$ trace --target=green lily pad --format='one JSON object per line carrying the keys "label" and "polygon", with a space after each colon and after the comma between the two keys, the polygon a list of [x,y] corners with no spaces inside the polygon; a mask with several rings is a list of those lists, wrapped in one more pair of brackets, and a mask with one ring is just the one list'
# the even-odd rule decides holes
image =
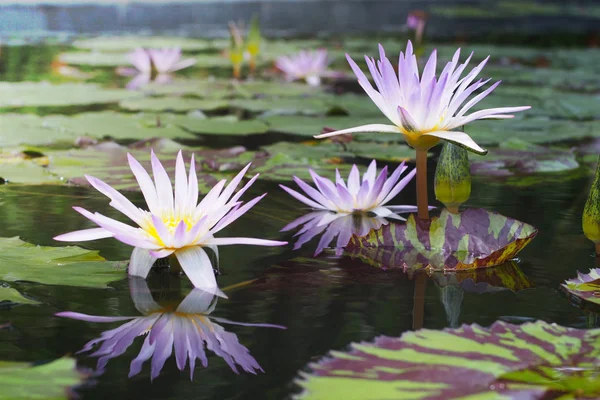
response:
{"label": "green lily pad", "polygon": [[[81,113],[74,116],[54,115],[43,117],[25,114],[7,114],[2,117],[2,125],[4,134],[0,138],[0,148],[15,147],[19,145],[33,145],[42,146],[54,144],[66,144],[72,147],[78,138],[84,136],[95,139],[112,138],[118,140],[140,140],[156,136],[177,139],[192,139],[196,137],[174,124],[175,116],[169,114],[158,116],[154,114],[124,114],[112,111],[96,112]],[[3,167],[1,160],[0,168]]]}
{"label": "green lily pad", "polygon": [[60,247],[37,246],[23,241],[18,238],[0,238],[0,279],[8,282],[23,281],[37,282],[42,284],[100,288],[106,288],[108,283],[121,279],[125,274],[126,262],[116,262],[108,261],[98,255],[98,251],[91,251],[74,246]]}
{"label": "green lily pad", "polygon": [[268,98],[246,99],[238,99],[231,101],[230,106],[256,113],[261,112],[268,111],[270,115],[276,114],[291,115],[311,115],[326,114],[330,107],[321,99],[312,97],[304,98],[299,98]]}
{"label": "green lily pad", "polygon": [[381,336],[370,343],[354,343],[350,352],[332,352],[329,357],[310,365],[311,373],[301,373],[302,378],[296,382],[305,390],[301,398],[312,399],[345,398],[350,399],[384,399],[517,398],[597,398],[600,394],[600,379],[597,374],[598,360],[600,356],[600,329],[580,330],[539,321],[520,325],[497,322],[487,329],[477,325],[464,325],[459,328],[440,331],[424,329],[414,332],[408,332],[397,338]]}
{"label": "green lily pad", "polygon": [[219,46],[221,42],[217,40],[213,41],[201,39],[196,39],[180,37],[162,37],[154,36],[150,37],[138,36],[115,36],[111,37],[100,37],[88,39],[81,39],[73,42],[73,46],[77,48],[99,51],[116,52],[127,52],[139,47],[146,48],[165,48],[178,47],[185,51],[202,51],[215,48]]}
{"label": "green lily pad", "polygon": [[539,113],[539,114],[551,116],[557,118],[564,118],[578,120],[598,119],[600,116],[600,96],[575,93],[557,93],[553,96],[545,100],[541,109],[537,110],[532,110],[534,114]]}
{"label": "green lily pad", "polygon": [[220,69],[231,68],[231,63],[228,57],[226,57],[221,54],[200,54],[193,56],[196,62],[193,66],[197,68],[210,69]]}
{"label": "green lily pad", "polygon": [[600,269],[591,269],[588,274],[577,273],[577,278],[568,280],[561,284],[561,288],[567,292],[576,303],[584,305],[599,306],[600,304]]}
{"label": "green lily pad", "polygon": [[[270,116],[261,119],[269,124],[271,131],[276,132],[293,135],[312,137],[321,133],[324,127],[339,130],[368,124],[381,123],[385,123],[386,119],[382,116],[379,120],[374,118],[366,117],[362,118],[348,117],[318,117],[296,116]],[[377,134],[370,134],[371,137]]]}
{"label": "green lily pad", "polygon": [[118,190],[140,190],[137,182],[128,165],[127,153],[130,153],[150,171],[150,148],[154,149],[170,176],[174,176],[176,154],[181,148],[187,161],[193,152],[196,157],[197,174],[201,191],[207,191],[221,179],[236,173],[256,157],[256,153],[247,151],[243,146],[215,150],[198,147],[189,147],[164,139],[150,139],[145,141],[135,143],[129,146],[121,146],[112,142],[107,142],[81,149],[48,152],[50,160],[49,171],[70,183],[81,185],[89,185],[83,174],[91,175],[104,181]]}
{"label": "green lily pad", "polygon": [[51,173],[44,167],[34,162],[28,160],[24,160],[18,163],[4,164],[0,161],[0,182],[12,184],[63,184],[64,182],[61,178]]}
{"label": "green lily pad", "polygon": [[514,138],[537,144],[551,143],[574,139],[599,136],[600,132],[597,128],[600,124],[594,121],[587,122],[583,122],[564,120],[555,120],[539,117],[541,118],[534,118],[493,121],[494,120],[482,120],[471,123],[465,128],[465,132],[469,134],[478,144],[485,146],[493,146]]}
{"label": "green lily pad", "polygon": [[329,159],[334,163],[342,157],[355,157],[364,158],[370,160],[374,159],[383,161],[398,162],[412,160],[416,157],[415,150],[406,145],[378,143],[358,143],[352,142],[344,144],[339,144],[324,140],[309,141],[311,142],[299,143],[281,142],[263,147],[270,155],[284,154],[291,158],[297,159],[300,163],[306,160],[321,161]]}
{"label": "green lily pad", "polygon": [[270,129],[265,123],[259,120],[239,120],[232,116],[208,118],[196,118],[187,116],[181,117],[176,121],[180,126],[193,133],[203,135],[223,135],[242,136],[260,134],[264,134]]}
{"label": "green lily pad", "polygon": [[155,95],[191,95],[202,98],[211,99],[220,99],[233,96],[235,93],[232,82],[228,80],[191,79],[176,79],[166,84],[162,84],[154,82],[149,83],[140,88],[141,91]]}
{"label": "green lily pad", "polygon": [[305,84],[289,82],[285,82],[251,81],[233,84],[233,87],[238,96],[245,97],[258,97],[262,96],[273,97],[296,97],[306,95],[312,95],[320,93],[323,89],[313,87]]}
{"label": "green lily pad", "polygon": [[59,60],[64,63],[71,65],[97,67],[111,67],[126,66],[130,64],[130,62],[127,58],[126,54],[118,53],[87,52],[68,52],[60,55]]}
{"label": "green lily pad", "polygon": [[501,144],[500,148],[494,149],[489,154],[484,157],[471,157],[471,172],[476,175],[503,176],[508,176],[528,174],[560,172],[571,171],[579,168],[579,164],[576,159],[575,153],[571,150],[556,148],[549,148],[532,144],[521,140],[512,138]]}
{"label": "green lily pad", "polygon": [[537,68],[493,67],[484,69],[486,75],[491,77],[495,80],[502,80],[503,84],[518,85],[529,85],[534,86],[538,85],[551,86],[561,89],[565,89],[589,92],[594,92],[600,90],[600,77],[592,71],[584,70]]}
{"label": "green lily pad", "polygon": [[39,107],[56,107],[79,106],[99,104],[116,103],[125,99],[134,97],[139,95],[123,89],[106,89],[94,84],[80,83],[74,83],[52,84],[45,82],[0,82],[0,108]]}
{"label": "green lily pad", "polygon": [[334,96],[332,95],[326,96],[320,96],[330,108],[330,112],[338,110],[354,117],[375,117],[379,120],[385,118],[382,113],[368,96],[364,95],[346,94]]}
{"label": "green lily pad", "polygon": [[7,287],[0,287],[0,303],[5,302],[20,304],[39,304],[39,302],[24,296],[17,290],[13,288]]}
{"label": "green lily pad", "polygon": [[121,108],[132,111],[148,111],[157,112],[166,111],[183,112],[192,110],[211,111],[219,110],[228,108],[229,104],[227,100],[213,99],[197,99],[182,97],[146,97],[134,99],[125,100],[119,103]]}
{"label": "green lily pad", "polygon": [[511,260],[537,235],[537,229],[530,225],[499,214],[481,209],[468,209],[458,214],[453,214],[444,208],[439,217],[435,216],[428,220],[417,220],[412,213],[405,224],[389,223],[361,238],[353,237],[346,247],[351,256],[360,258],[368,263],[385,269],[389,268],[447,270],[462,270],[497,266]]}
{"label": "green lily pad", "polygon": [[287,182],[292,181],[294,176],[304,180],[312,178],[308,170],[311,169],[321,176],[334,180],[336,168],[343,174],[348,174],[352,166],[351,164],[341,163],[337,160],[333,159],[327,162],[310,158],[300,159],[288,156],[288,155],[279,153],[273,155],[257,164],[253,171],[261,174],[261,179],[279,182]]}
{"label": "green lily pad", "polygon": [[0,399],[50,399],[54,400],[71,398],[69,393],[69,389],[83,382],[86,377],[83,373],[77,370],[75,359],[65,357],[49,363],[38,365],[22,362],[0,361],[0,384],[2,387],[2,393],[0,393]]}

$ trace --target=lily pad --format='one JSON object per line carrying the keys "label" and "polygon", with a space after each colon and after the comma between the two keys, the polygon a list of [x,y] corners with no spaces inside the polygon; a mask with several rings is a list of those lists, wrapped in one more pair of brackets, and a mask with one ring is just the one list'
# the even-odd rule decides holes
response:
{"label": "lily pad", "polygon": [[176,121],[179,125],[192,133],[204,135],[225,135],[242,136],[260,134],[264,134],[270,129],[265,123],[259,120],[239,120],[232,116],[208,118],[196,118],[187,116],[181,117]]}
{"label": "lily pad", "polygon": [[21,304],[39,304],[39,302],[24,296],[17,290],[13,288],[0,286],[0,303],[5,302]]}
{"label": "lily pad", "polygon": [[361,258],[366,262],[385,269],[389,268],[447,270],[461,270],[497,266],[511,260],[536,236],[537,231],[533,226],[496,213],[481,209],[468,209],[459,214],[452,214],[445,208],[438,217],[434,217],[430,220],[417,220],[412,213],[405,224],[390,223],[364,237],[353,237],[346,249],[352,256]]}
{"label": "lily pad", "polygon": [[576,159],[575,153],[571,150],[556,148],[549,148],[532,144],[518,139],[513,138],[501,144],[499,148],[492,151],[485,157],[473,157],[471,160],[471,172],[476,175],[503,176],[509,176],[521,174],[528,174],[561,172],[570,171],[578,168],[579,164]]}
{"label": "lily pad", "polygon": [[268,98],[246,99],[239,99],[231,101],[231,106],[256,113],[261,112],[268,111],[270,115],[311,115],[326,114],[330,107],[322,100],[314,97],[304,98]]}
{"label": "lily pad", "polygon": [[141,98],[125,100],[119,103],[121,108],[132,111],[150,111],[154,112],[167,111],[182,112],[194,110],[209,111],[219,110],[228,108],[229,104],[227,100],[215,99],[197,99],[182,97],[147,97]]}
{"label": "lily pad", "polygon": [[392,399],[507,398],[597,398],[600,394],[600,379],[597,373],[600,354],[600,329],[580,330],[540,321],[521,325],[497,322],[487,329],[475,324],[441,331],[424,329],[414,332],[408,332],[397,338],[381,336],[369,343],[354,343],[349,352],[332,352],[329,357],[310,365],[311,374],[301,373],[302,378],[296,382],[305,390],[301,398],[312,399],[343,398],[348,399]]}
{"label": "lily pad", "polygon": [[[296,116],[271,116],[261,119],[269,124],[271,131],[286,134],[311,137],[320,134],[324,127],[338,130],[355,127],[361,125],[380,123],[386,123],[385,117],[382,116],[380,120],[369,117],[318,117]],[[377,134],[369,134],[373,136]]]}
{"label": "lily pad", "polygon": [[140,90],[146,93],[157,95],[168,95],[172,94],[181,95],[193,95],[197,97],[211,99],[220,99],[233,96],[235,94],[233,84],[228,80],[191,79],[176,79],[167,84],[163,84],[154,82],[149,83],[143,86]]}
{"label": "lily pad", "polygon": [[125,262],[111,262],[98,255],[98,251],[91,251],[74,246],[60,247],[37,246],[23,241],[18,238],[0,238],[0,279],[8,282],[23,281],[37,282],[42,284],[100,288],[106,288],[108,283],[122,278],[125,273]]}
{"label": "lily pad", "polygon": [[119,190],[140,190],[137,182],[129,167],[126,153],[130,153],[150,171],[150,148],[153,148],[170,175],[174,176],[175,160],[178,150],[182,149],[186,159],[190,158],[192,153],[196,155],[199,186],[202,191],[206,191],[228,174],[236,173],[255,157],[255,153],[246,151],[244,147],[240,146],[224,149],[214,150],[197,147],[187,147],[165,139],[151,139],[142,142],[138,142],[126,147],[112,142],[107,142],[81,149],[49,152],[50,162],[49,171],[71,183],[81,185],[89,185],[83,174],[88,174],[103,180],[110,185]]}
{"label": "lily pad", "polygon": [[51,173],[44,167],[30,160],[23,160],[17,163],[3,164],[0,160],[0,182],[12,184],[34,184],[38,185],[47,184],[60,184],[64,183],[61,178]]}
{"label": "lily pad", "polygon": [[86,376],[76,368],[76,360],[71,358],[62,358],[49,363],[38,365],[22,362],[0,361],[0,384],[2,391],[0,398],[5,399],[66,399],[70,398],[69,389],[81,383],[85,380]]}
{"label": "lily pad", "polygon": [[102,67],[112,67],[125,66],[130,64],[130,62],[125,54],[119,53],[86,52],[85,52],[68,52],[60,55],[59,60],[64,63],[79,66]]}
{"label": "lily pad", "polygon": [[116,52],[127,52],[139,47],[148,48],[162,48],[179,47],[183,51],[201,51],[214,48],[219,45],[220,41],[213,41],[202,39],[196,39],[180,37],[162,37],[154,36],[150,37],[138,36],[107,36],[88,39],[82,39],[74,41],[73,46],[77,48],[99,51]]}
{"label": "lily pad", "polygon": [[322,89],[299,83],[283,82],[253,81],[238,83],[233,85],[238,96],[251,98],[264,96],[271,97],[295,97],[320,93]]}
{"label": "lily pad", "polygon": [[577,278],[565,281],[561,286],[563,290],[565,290],[576,303],[582,304],[586,304],[594,306],[600,306],[600,269],[591,269],[589,273],[585,274],[578,272]]}
{"label": "lily pad", "polygon": [[116,103],[125,99],[134,97],[139,95],[127,90],[121,89],[106,89],[94,84],[80,83],[74,83],[52,84],[45,82],[0,82],[0,108],[39,107],[56,107],[79,106],[99,104]]}
{"label": "lily pad", "polygon": [[296,176],[301,179],[311,179],[309,168],[321,176],[333,179],[337,168],[343,174],[348,174],[353,165],[345,163],[338,159],[333,158],[330,160],[319,160],[310,158],[300,159],[289,156],[285,154],[273,154],[256,165],[253,171],[260,173],[261,179],[282,182],[287,182],[292,181],[294,176]]}

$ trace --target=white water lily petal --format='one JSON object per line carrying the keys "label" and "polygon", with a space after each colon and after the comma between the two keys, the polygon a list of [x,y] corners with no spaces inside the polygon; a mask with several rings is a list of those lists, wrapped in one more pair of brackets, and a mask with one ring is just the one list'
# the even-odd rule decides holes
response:
{"label": "white water lily petal", "polygon": [[113,237],[114,235],[113,233],[103,228],[90,228],[92,229],[87,229],[75,231],[54,237],[54,240],[61,241],[70,242],[89,241],[106,238]]}
{"label": "white water lily petal", "polygon": [[151,256],[148,250],[136,247],[133,251],[131,255],[128,270],[129,275],[138,276],[142,278],[146,278],[151,268],[157,259],[157,258]]}
{"label": "white water lily petal", "polygon": [[215,276],[212,265],[208,256],[202,248],[198,246],[194,246],[178,250],[175,254],[182,268],[194,286],[201,289],[210,291],[217,287]]}
{"label": "white water lily petal", "polygon": [[355,133],[401,133],[401,130],[397,127],[392,125],[378,124],[371,124],[369,125],[365,125],[353,128],[345,129],[327,133],[313,136],[318,139],[320,139],[340,135]]}
{"label": "white water lily petal", "polygon": [[428,135],[438,137],[445,140],[449,141],[460,146],[466,147],[470,150],[478,154],[483,155],[487,154],[487,150],[482,148],[467,134],[463,132],[453,131],[439,131],[435,132],[430,132],[425,135]]}

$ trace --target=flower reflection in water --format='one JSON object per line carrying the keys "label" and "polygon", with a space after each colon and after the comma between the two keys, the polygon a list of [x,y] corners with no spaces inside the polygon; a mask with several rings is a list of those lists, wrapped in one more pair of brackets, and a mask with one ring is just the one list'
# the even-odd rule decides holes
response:
{"label": "flower reflection in water", "polygon": [[171,355],[174,349],[177,368],[183,372],[189,359],[190,374],[192,380],[197,358],[207,368],[208,362],[205,348],[224,359],[234,372],[238,374],[238,366],[244,371],[254,374],[263,370],[246,347],[241,344],[235,334],[227,331],[218,323],[224,324],[285,329],[282,325],[258,324],[234,322],[226,319],[208,316],[214,311],[217,304],[217,296],[200,289],[193,289],[177,307],[164,307],[155,302],[145,280],[137,277],[130,277],[130,288],[132,299],[136,308],[144,315],[137,317],[109,317],[88,315],[75,312],[58,312],[57,316],[92,322],[106,323],[124,321],[128,322],[114,329],[103,332],[101,336],[87,343],[79,353],[92,351],[96,346],[101,345],[91,356],[99,357],[97,368],[101,373],[109,360],[122,355],[138,336],[146,335],[140,354],[130,363],[129,377],[137,375],[141,370],[144,362],[151,359],[151,379],[156,378],[160,373],[166,361]]}
{"label": "flower reflection in water", "polygon": [[364,236],[372,229],[378,230],[382,225],[387,225],[388,221],[384,217],[379,217],[374,214],[366,212],[347,214],[343,214],[327,211],[314,211],[295,220],[283,228],[282,231],[290,231],[300,226],[303,226],[294,236],[299,238],[294,245],[294,250],[298,249],[318,235],[322,234],[314,255],[317,256],[337,237],[335,247],[337,256],[341,255],[343,251],[343,247],[347,245],[353,235],[360,236]]}

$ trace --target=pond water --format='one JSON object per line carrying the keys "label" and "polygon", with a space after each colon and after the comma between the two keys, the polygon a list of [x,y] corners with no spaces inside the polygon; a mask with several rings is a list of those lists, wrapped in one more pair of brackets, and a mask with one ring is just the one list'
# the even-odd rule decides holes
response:
{"label": "pond water", "polygon": [[[346,350],[351,342],[368,341],[379,335],[398,336],[409,330],[422,327],[436,329],[474,323],[488,326],[498,319],[514,323],[542,320],[570,327],[589,328],[596,326],[596,315],[573,306],[559,288],[561,282],[597,266],[592,244],[582,235],[581,216],[592,176],[590,165],[579,167],[570,175],[545,175],[554,178],[529,186],[483,176],[474,176],[472,195],[466,205],[475,208],[485,208],[528,223],[539,229],[538,235],[518,256],[517,264],[500,267],[512,272],[508,279],[519,279],[517,292],[497,287],[486,290],[466,279],[461,285],[447,281],[451,275],[436,274],[423,280],[394,269],[384,270],[345,255],[337,256],[331,249],[313,258],[317,238],[294,252],[291,247],[267,248],[248,246],[229,246],[221,248],[219,286],[225,289],[229,299],[219,299],[211,316],[248,324],[268,323],[282,326],[287,329],[222,324],[227,332],[233,333],[264,371],[254,375],[241,370],[236,375],[222,358],[207,350],[208,367],[196,366],[192,381],[188,369],[179,372],[173,356],[168,359],[158,378],[151,380],[149,361],[135,377],[128,377],[131,362],[139,353],[143,341],[140,337],[123,354],[111,359],[101,373],[95,372],[97,357],[76,353],[89,341],[123,323],[92,323],[56,317],[56,312],[71,311],[100,316],[139,316],[126,274],[103,289],[41,284],[33,282],[6,282],[9,286],[40,303],[35,305],[0,303],[0,324],[9,323],[9,327],[0,330],[0,360],[42,363],[69,355],[92,374],[91,379],[74,391],[84,399],[123,398],[223,399],[256,398],[278,399],[290,397],[302,391],[294,382],[308,366],[333,350]],[[109,206],[106,198],[91,188],[71,185],[32,185],[9,183],[0,187],[0,237],[18,236],[27,242],[43,246],[58,246],[52,238],[60,233],[90,227],[90,223],[70,208],[78,205],[121,220],[122,216]],[[292,234],[279,232],[283,226],[307,212],[272,181],[265,179],[254,185],[246,199],[268,191],[267,197],[239,220],[224,231],[222,236],[245,236],[294,241]],[[157,269],[148,279],[148,287],[158,302],[177,304],[193,289],[187,279]],[[82,244],[85,249],[97,250],[108,260],[127,260],[132,250],[129,246],[107,239]],[[43,61],[36,60],[30,68],[32,75],[8,76],[6,60],[0,78],[11,81],[32,80],[47,73],[35,67],[64,49],[53,47]],[[412,182],[402,193],[395,204],[415,204],[415,188]],[[251,148],[271,142],[273,137],[266,136],[258,139],[243,139],[243,144]],[[114,76],[103,70],[94,81],[115,86]],[[141,207],[145,204],[140,193],[128,192],[127,197]],[[233,138],[224,144],[202,138],[197,144],[229,146]],[[348,156],[343,161],[367,165],[365,158]],[[431,197],[435,156],[429,162]],[[114,103],[100,109],[116,109]],[[581,142],[571,140],[564,148]],[[2,54],[13,53],[19,53],[13,48]],[[186,140],[186,145],[195,145],[194,140]]]}

